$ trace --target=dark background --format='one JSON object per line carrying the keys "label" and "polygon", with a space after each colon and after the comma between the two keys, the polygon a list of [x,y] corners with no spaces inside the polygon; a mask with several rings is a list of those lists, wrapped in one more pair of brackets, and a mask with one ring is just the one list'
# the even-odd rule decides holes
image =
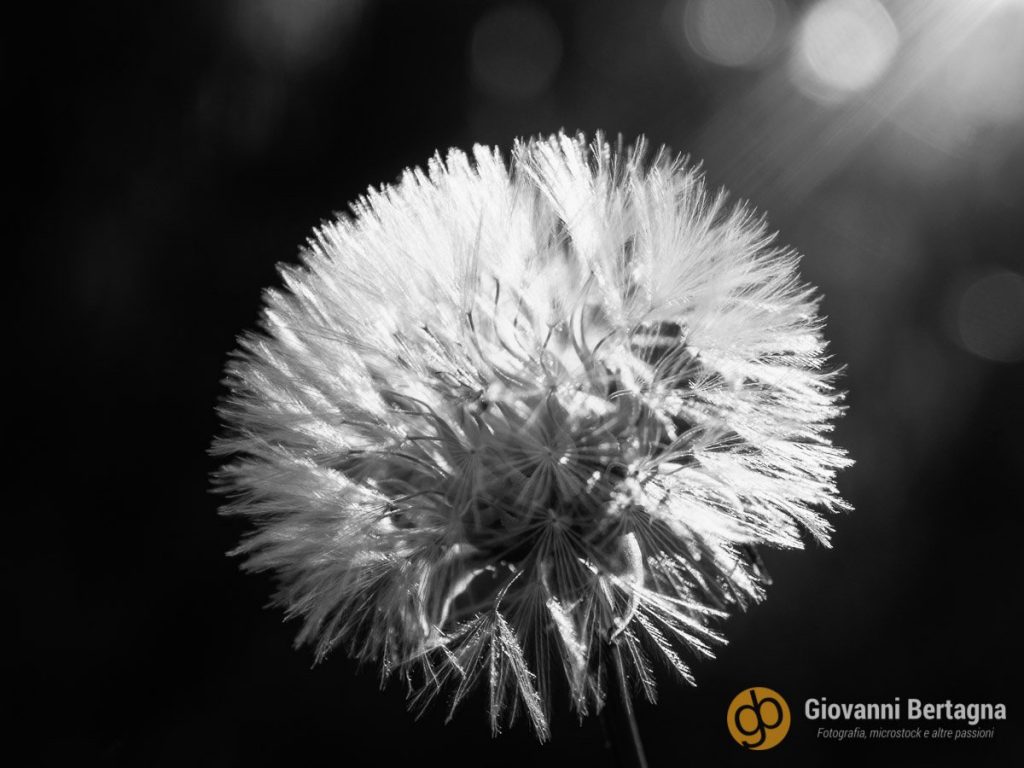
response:
{"label": "dark background", "polygon": [[[19,651],[6,659],[16,685],[14,724],[29,764],[226,765],[611,765],[596,718],[579,725],[560,707],[551,744],[539,747],[524,724],[492,740],[481,700],[470,701],[446,727],[438,710],[415,722],[397,682],[379,693],[375,674],[338,656],[313,670],[309,649],[292,650],[295,627],[267,609],[271,579],[243,575],[225,554],[244,530],[240,521],[220,518],[207,480],[222,366],[237,334],[255,323],[263,287],[276,284],[275,263],[294,261],[310,229],[362,193],[444,148],[498,143],[560,129],[647,137],[705,161],[708,179],[763,209],[784,240],[804,252],[803,275],[822,289],[834,359],[845,366],[849,411],[835,435],[858,462],[839,483],[856,510],[836,521],[835,548],[765,554],[775,582],[765,603],[724,623],[730,644],[695,667],[699,688],[683,687],[665,675],[658,706],[639,705],[638,716],[652,766],[807,762],[995,765],[1019,735],[1020,563],[1024,196],[1024,6],[1018,1],[877,3],[873,0],[727,3],[716,11],[702,2],[411,2],[300,0],[45,5],[8,19],[0,52],[7,107],[6,176],[15,246],[9,290],[24,316],[8,327],[9,488],[20,492],[7,509],[7,582]],[[992,741],[958,744],[820,742],[798,711],[810,695],[844,702],[907,699],[1005,702],[1010,713]],[[747,755],[725,734],[725,706],[744,686],[760,684],[780,690],[796,712],[791,735],[771,753]]]}

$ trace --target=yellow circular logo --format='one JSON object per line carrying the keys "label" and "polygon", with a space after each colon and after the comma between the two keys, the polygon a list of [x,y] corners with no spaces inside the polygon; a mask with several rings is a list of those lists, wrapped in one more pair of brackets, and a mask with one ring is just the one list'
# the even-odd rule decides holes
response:
{"label": "yellow circular logo", "polygon": [[752,750],[767,750],[779,744],[787,735],[791,721],[789,708],[782,696],[774,690],[764,687],[752,687],[744,690],[733,699],[729,706],[727,716],[727,724],[730,735],[742,746]]}

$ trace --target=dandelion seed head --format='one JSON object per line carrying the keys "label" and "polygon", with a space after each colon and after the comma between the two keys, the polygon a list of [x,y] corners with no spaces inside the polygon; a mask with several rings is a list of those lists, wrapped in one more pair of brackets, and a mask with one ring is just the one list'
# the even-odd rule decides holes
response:
{"label": "dandelion seed head", "polygon": [[389,186],[371,190],[344,216],[315,230],[299,266],[282,268],[283,287],[267,292],[260,330],[245,336],[228,366],[223,431],[213,450],[228,458],[216,478],[228,498],[223,511],[250,518],[253,529],[238,549],[249,569],[273,571],[280,579],[279,601],[302,625],[298,641],[314,643],[319,658],[336,648],[408,679],[416,709],[448,689],[452,712],[481,678],[489,691],[492,728],[525,713],[541,739],[547,738],[554,674],[564,674],[571,703],[581,715],[603,702],[609,648],[614,647],[645,694],[654,700],[654,658],[691,680],[688,658],[710,654],[720,638],[713,620],[763,597],[756,546],[801,547],[803,533],[826,544],[831,530],[824,514],[844,507],[833,480],[848,460],[827,436],[840,409],[828,370],[814,292],[797,278],[795,253],[775,245],[762,219],[706,190],[699,173],[663,151],[649,160],[643,143],[625,151],[563,134],[517,143],[507,164],[497,150],[451,151]]}

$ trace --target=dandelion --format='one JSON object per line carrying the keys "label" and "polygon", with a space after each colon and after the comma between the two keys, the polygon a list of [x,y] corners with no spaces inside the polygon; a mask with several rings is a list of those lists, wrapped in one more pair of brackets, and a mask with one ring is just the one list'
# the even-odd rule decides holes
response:
{"label": "dandelion", "polygon": [[764,597],[757,547],[800,548],[804,533],[826,545],[831,528],[822,514],[844,508],[833,478],[849,460],[829,440],[830,421],[841,412],[825,358],[815,293],[797,278],[797,254],[775,244],[762,219],[706,190],[699,173],[662,151],[648,161],[643,142],[629,150],[559,135],[516,144],[508,165],[497,151],[476,146],[472,159],[456,150],[363,197],[348,215],[315,230],[299,266],[281,268],[285,288],[267,291],[260,331],[246,335],[228,366],[223,433],[213,452],[232,457],[216,476],[229,513],[247,516],[254,528],[238,549],[249,569],[277,573],[280,604],[303,624],[297,642],[315,644],[317,659],[336,648],[408,680],[412,708],[419,710],[446,689],[451,713],[483,677],[494,731],[523,713],[545,740],[554,692],[564,690],[580,716],[602,706],[616,675],[653,701],[658,662],[692,683],[690,659],[713,654],[717,619]]}

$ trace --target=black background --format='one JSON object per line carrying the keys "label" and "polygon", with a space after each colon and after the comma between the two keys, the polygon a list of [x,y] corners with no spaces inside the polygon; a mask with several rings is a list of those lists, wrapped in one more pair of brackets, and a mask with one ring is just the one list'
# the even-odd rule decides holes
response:
{"label": "black background", "polygon": [[[998,764],[1018,735],[1021,470],[1021,369],[974,355],[957,337],[958,290],[987,269],[1021,270],[1024,200],[1024,132],[1019,117],[982,125],[960,143],[912,166],[897,161],[916,144],[885,120],[856,123],[855,107],[823,107],[795,94],[767,101],[764,119],[796,118],[765,139],[756,121],[729,118],[751,93],[775,94],[786,51],[757,69],[721,68],[680,51],[670,23],[677,8],[658,3],[554,2],[541,11],[560,38],[558,64],[536,93],[507,92],[474,74],[473,34],[493,2],[352,2],[320,18],[316,0],[296,0],[315,22],[292,27],[273,16],[271,0],[251,4],[197,2],[49,5],[8,23],[2,50],[9,136],[5,143],[16,249],[8,291],[25,313],[8,331],[9,488],[20,492],[7,509],[8,582],[19,650],[7,660],[19,684],[14,721],[31,763],[91,762],[134,765],[611,765],[598,722],[557,710],[553,742],[540,747],[523,723],[492,740],[481,698],[468,702],[448,726],[438,710],[414,722],[397,681],[380,693],[375,675],[338,656],[313,669],[309,649],[292,650],[295,627],[266,606],[270,577],[244,576],[226,555],[244,529],[240,521],[219,517],[207,480],[222,366],[237,334],[256,322],[262,288],[276,283],[275,263],[293,261],[312,226],[440,148],[483,142],[508,147],[514,137],[560,129],[640,135],[706,159],[708,178],[764,209],[783,238],[805,252],[804,275],[822,288],[833,353],[845,365],[849,411],[835,435],[858,462],[839,483],[856,511],[837,520],[833,549],[765,553],[775,582],[765,603],[724,623],[730,644],[695,666],[697,689],[663,678],[660,704],[637,709],[651,765],[860,762],[873,756],[908,764]],[[1007,702],[1010,715],[993,740],[969,744],[821,742],[798,710],[810,695],[837,701],[888,701],[894,697]],[[771,753],[747,755],[725,734],[725,706],[749,684],[775,687],[796,711],[791,735]],[[506,71],[530,64],[511,33]],[[836,139],[835,125],[860,125],[854,141]]]}

